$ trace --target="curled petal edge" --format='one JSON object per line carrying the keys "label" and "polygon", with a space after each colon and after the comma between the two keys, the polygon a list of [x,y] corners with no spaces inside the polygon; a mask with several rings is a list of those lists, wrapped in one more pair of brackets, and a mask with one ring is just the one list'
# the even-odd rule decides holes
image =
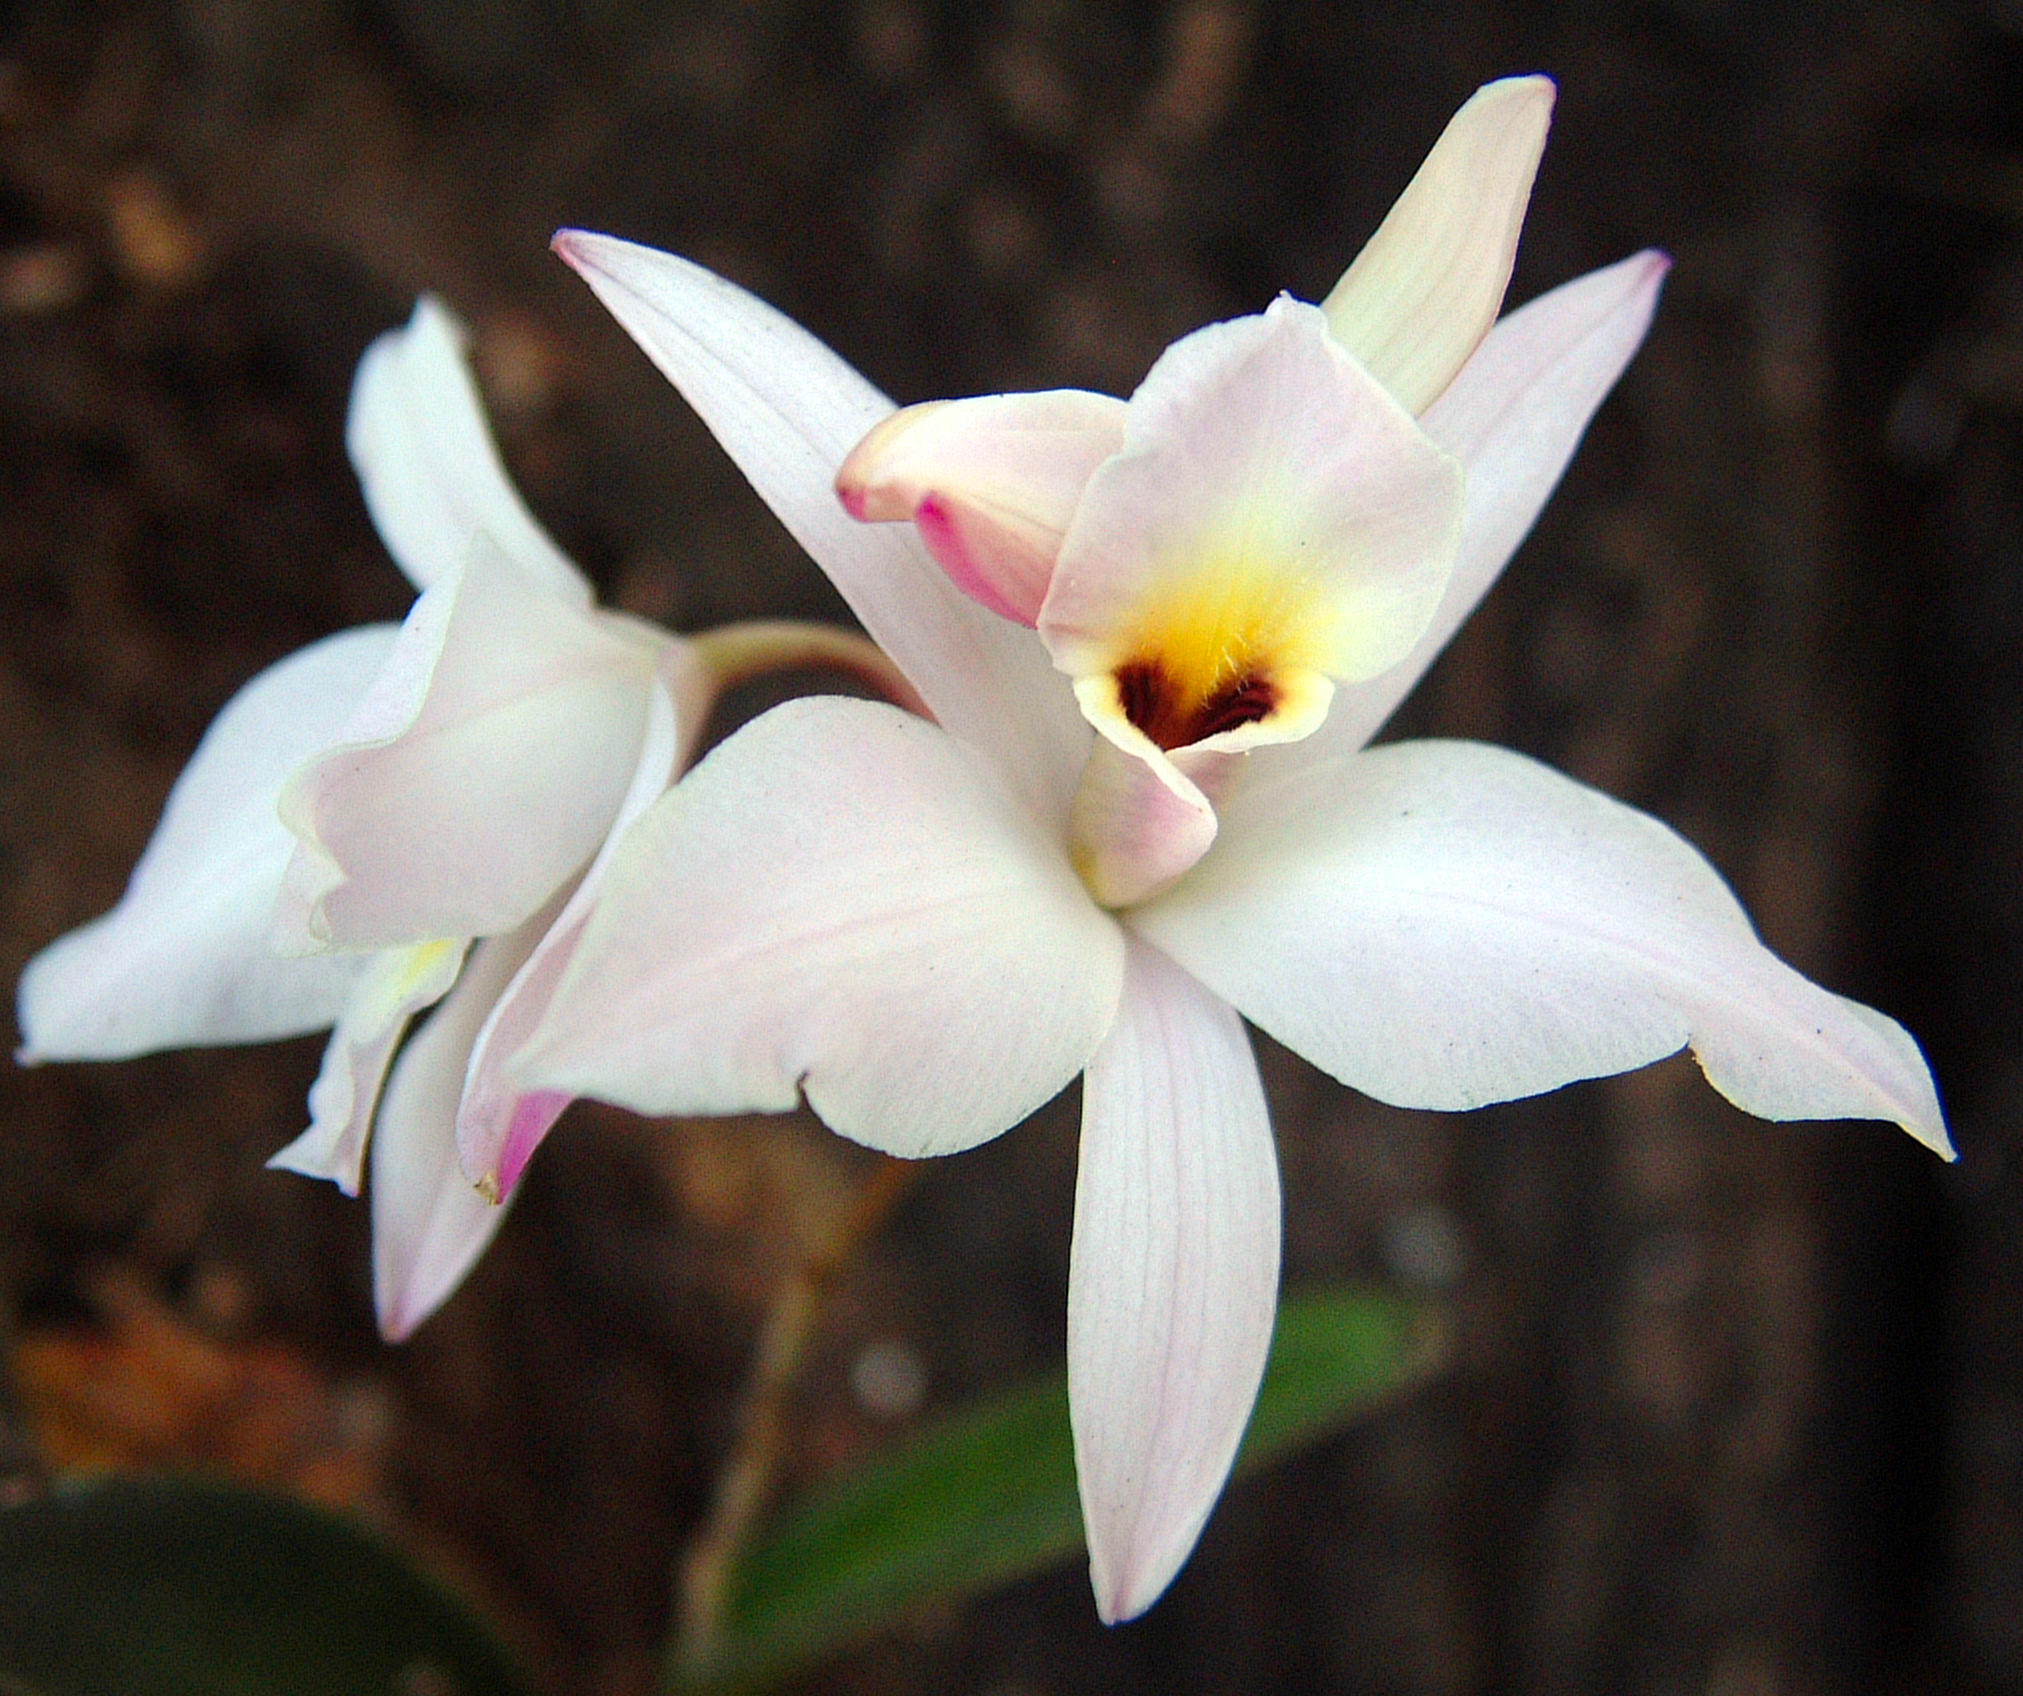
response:
{"label": "curled petal edge", "polygon": [[1113,397],[1072,390],[925,403],[904,409],[879,425],[852,451],[837,475],[837,493],[851,516],[868,521],[913,520],[932,554],[959,588],[990,610],[1029,628],[1035,625],[1064,537],[1091,473],[1122,443],[1127,404]]}

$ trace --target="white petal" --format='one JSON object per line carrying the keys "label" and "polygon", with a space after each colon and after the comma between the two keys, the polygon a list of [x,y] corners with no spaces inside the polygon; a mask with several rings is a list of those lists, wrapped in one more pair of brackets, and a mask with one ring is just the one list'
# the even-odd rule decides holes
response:
{"label": "white petal", "polygon": [[[1124,447],[1094,471],[1064,543],[1038,626],[1059,667],[1079,678],[1131,664],[1158,666],[1182,695],[1204,699],[1248,676],[1315,673],[1331,678],[1367,678],[1410,650],[1440,601],[1461,531],[1461,468],[1333,342],[1317,309],[1282,297],[1263,315],[1210,326],[1169,347],[1132,399]],[[1155,732],[1162,747],[1186,744]]]}
{"label": "white petal", "polygon": [[879,703],[811,697],[772,710],[717,748],[627,834],[553,1008],[518,1069],[520,1087],[594,1096],[653,1115],[788,1110],[800,1095],[838,1132],[893,1154],[919,1156],[963,1149],[1007,1129],[1056,1093],[1084,1066],[1111,1019],[1121,979],[1123,946],[1118,927],[1089,900],[1060,847],[961,745],[936,727]]}
{"label": "white petal", "polygon": [[616,618],[567,605],[531,583],[482,538],[466,567],[442,580],[417,602],[393,656],[337,747],[303,769],[282,796],[282,816],[303,845],[289,871],[282,923],[312,946],[379,948],[439,937],[493,935],[521,924],[589,860],[603,840],[637,763],[655,671],[655,649]]}
{"label": "white petal", "polygon": [[1262,772],[1225,802],[1217,846],[1175,890],[1133,913],[1131,922],[1266,1031],[1340,1079],[1394,1105],[1462,1110],[1640,1066],[1691,1044],[1712,1084],[1744,1110],[1769,1119],[1873,1118],[1894,1121],[1943,1155],[1951,1151],[1929,1073],[1912,1039],[1890,1020],[1814,986],[1763,948],[1735,897],[1694,848],[1661,823],[1511,751],[1469,743],[1415,742],[1377,748],[1276,779]]}
{"label": "white petal", "polygon": [[293,843],[276,815],[277,796],[294,768],[332,743],[394,641],[392,626],[372,626],[335,635],[291,655],[251,680],[221,711],[178,780],[123,898],[110,913],[62,938],[29,963],[18,991],[23,1060],[116,1059],[179,1046],[265,1041],[327,1026],[335,1019],[360,968],[355,960],[280,960],[267,946],[272,913]]}
{"label": "white petal", "polygon": [[469,1176],[489,1183],[495,1195],[510,1196],[536,1148],[570,1098],[556,1091],[522,1092],[514,1086],[507,1070],[544,1018],[601,892],[608,869],[625,831],[667,790],[684,738],[678,733],[676,708],[666,688],[654,688],[647,731],[632,784],[598,857],[488,1015],[472,1053],[456,1124],[462,1170]]}
{"label": "white petal", "polygon": [[985,753],[1011,787],[1056,824],[1064,820],[1090,739],[1071,698],[1028,633],[985,610],[955,587],[915,535],[898,526],[866,526],[848,517],[834,493],[833,480],[853,446],[894,409],[891,402],[806,331],[752,296],[684,259],[606,237],[568,230],[556,237],[556,251],[581,273],[620,322],[696,409],[794,538],[828,574],[868,632],[912,681],[942,726]]}
{"label": "white petal", "polygon": [[838,473],[836,489],[847,511],[862,521],[914,520],[928,546],[959,588],[990,610],[1030,627],[1036,622],[1067,529],[1092,471],[1122,444],[1127,407],[1116,398],[1072,389],[935,402],[905,408],[880,424],[855,448]]}
{"label": "white petal", "polygon": [[339,1018],[309,1096],[311,1126],[268,1160],[269,1167],[332,1180],[349,1196],[358,1192],[368,1136],[388,1066],[413,1016],[441,999],[456,980],[467,945],[464,941],[441,940],[378,952],[370,957]]}
{"label": "white petal", "polygon": [[376,527],[396,562],[419,590],[464,565],[478,532],[484,532],[533,582],[581,606],[590,603],[589,585],[526,509],[503,468],[464,355],[465,331],[441,302],[424,295],[406,328],[379,337],[362,358],[353,386],[346,441]]}
{"label": "white petal", "polygon": [[483,1196],[460,1169],[455,1131],[460,1096],[476,1035],[506,984],[521,967],[552,918],[552,908],[514,932],[479,943],[455,989],[405,1048],[391,1077],[372,1142],[371,1191],[376,1308],[382,1333],[390,1340],[403,1340],[449,1297],[496,1233],[506,1209]]}
{"label": "white petal", "polygon": [[1106,1623],[1132,1618],[1156,1601],[1189,1554],[1226,1479],[1261,1382],[1275,1316],[1281,1232],[1276,1156],[1261,1085],[1246,1035],[1234,1011],[1156,951],[1134,938],[1117,1022],[1090,1063],[1086,1080],[1069,1292],[1069,1389],[1079,1481],[1098,1611]]}
{"label": "white petal", "polygon": [[[1105,737],[1098,740],[1087,765],[1070,820],[1071,853],[1086,885],[1099,903],[1112,909],[1128,906],[1167,886],[1199,861],[1215,839],[1216,817],[1210,799],[1189,775],[1141,736],[1138,747],[1127,750]],[[1198,757],[1211,763],[1241,757],[1210,754]]]}
{"label": "white petal", "polygon": [[1553,106],[1554,86],[1545,76],[1506,78],[1480,88],[1452,119],[1414,178],[1323,305],[1337,336],[1410,412],[1419,413],[1443,391],[1495,321],[1506,287]]}
{"label": "white petal", "polygon": [[1297,752],[1316,761],[1364,744],[1417,682],[1502,571],[1557,484],[1593,415],[1643,341],[1670,261],[1649,250],[1568,283],[1500,320],[1466,367],[1421,421],[1428,433],[1462,460],[1466,470],[1466,508],[1458,556],[1437,613],[1404,662],[1370,680],[1340,689],[1325,727]]}

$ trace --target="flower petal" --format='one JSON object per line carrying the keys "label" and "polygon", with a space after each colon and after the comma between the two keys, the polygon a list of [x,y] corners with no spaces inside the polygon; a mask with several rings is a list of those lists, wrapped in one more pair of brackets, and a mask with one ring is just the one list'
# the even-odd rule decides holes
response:
{"label": "flower petal", "polygon": [[683,259],[607,237],[566,230],[555,238],[556,251],[584,276],[609,309],[699,413],[794,538],[828,574],[866,630],[913,682],[942,726],[985,754],[1008,785],[1054,823],[1064,821],[1091,738],[1070,697],[1025,631],[989,613],[957,589],[914,535],[898,527],[865,526],[848,517],[833,493],[834,478],[852,447],[893,410],[892,403],[807,332],[746,292]]}
{"label": "flower petal", "polygon": [[[1157,672],[1174,694],[1175,722],[1253,676],[1276,688],[1305,674],[1359,679],[1391,665],[1412,647],[1439,603],[1460,533],[1461,468],[1334,343],[1318,310],[1282,297],[1264,315],[1210,326],[1168,348],[1132,400],[1124,448],[1093,473],[1066,539],[1038,626],[1058,666],[1078,679],[1140,667]],[[1163,747],[1183,746],[1196,735],[1140,723]]]}
{"label": "flower petal", "polygon": [[1274,758],[1325,759],[1366,743],[1420,678],[1489,588],[1529,531],[1571,458],[1591,418],[1644,340],[1670,260],[1660,253],[1647,251],[1562,286],[1499,321],[1469,364],[1421,420],[1429,435],[1459,457],[1466,467],[1466,508],[1458,557],[1437,613],[1403,662],[1372,679],[1339,689],[1327,722],[1311,740]]}
{"label": "flower petal", "polygon": [[498,998],[550,925],[552,908],[515,931],[478,944],[459,983],[403,1051],[391,1077],[372,1142],[371,1189],[375,1299],[381,1331],[391,1342],[405,1339],[454,1291],[501,1225],[506,1208],[486,1198],[465,1176],[458,1159],[455,1128],[460,1098],[476,1035]]}
{"label": "flower petal", "polygon": [[373,1116],[393,1055],[413,1016],[442,998],[456,980],[468,945],[463,941],[438,940],[372,954],[337,1022],[309,1097],[310,1127],[267,1161],[269,1167],[332,1180],[346,1195],[357,1195]]}
{"label": "flower petal", "polygon": [[1276,1155],[1258,1072],[1236,1013],[1156,950],[1133,938],[1117,1020],[1087,1069],[1070,1273],[1067,1370],[1078,1474],[1098,1612],[1107,1624],[1132,1618],[1156,1601],[1191,1551],[1227,1476],[1261,1382],[1276,1309],[1281,1225]]}
{"label": "flower petal", "polygon": [[1550,120],[1555,91],[1548,77],[1505,78],[1482,87],[1457,112],[1400,198],[1322,305],[1336,336],[1409,412],[1420,413],[1447,387],[1495,321],[1508,283],[1519,235]]}
{"label": "flower petal", "polygon": [[[1140,747],[1127,749],[1104,737],[1095,742],[1070,819],[1071,856],[1087,887],[1101,905],[1115,909],[1128,906],[1167,886],[1199,861],[1214,841],[1217,825],[1213,804],[1200,786],[1168,756],[1140,736]],[[1220,763],[1238,756],[1208,754],[1199,758]]]}
{"label": "flower petal", "polygon": [[596,860],[491,1010],[477,1038],[456,1119],[456,1133],[462,1170],[501,1197],[511,1195],[534,1151],[571,1098],[559,1091],[521,1092],[506,1071],[546,1014],[602,890],[609,865],[626,830],[666,791],[687,738],[678,733],[676,708],[667,688],[656,686],[652,693],[647,730],[633,781]]}
{"label": "flower petal", "polygon": [[503,468],[464,355],[465,331],[440,300],[423,296],[406,327],[378,337],[362,359],[353,386],[346,441],[375,525],[402,572],[422,591],[463,565],[480,530],[535,583],[580,606],[590,604],[589,584],[529,513]]}
{"label": "flower petal", "polygon": [[378,948],[441,937],[493,935],[521,924],[586,863],[603,839],[636,766],[656,664],[655,648],[617,618],[560,603],[481,538],[467,566],[440,581],[417,602],[387,665],[344,733],[344,743],[303,768],[281,797],[282,818],[302,844],[289,870],[280,935],[298,947]]}
{"label": "flower petal", "polygon": [[1035,623],[1065,534],[1091,473],[1122,444],[1127,406],[1116,398],[1072,389],[933,402],[904,409],[881,423],[853,450],[836,477],[837,492],[849,514],[865,521],[914,520],[930,550],[959,588],[990,610],[1031,628]]}
{"label": "flower petal", "polygon": [[334,635],[286,658],[255,677],[221,710],[171,792],[164,813],[119,904],[105,916],[61,938],[30,962],[21,979],[18,1008],[24,1063],[64,1059],[117,1059],[173,1047],[264,1041],[321,1028],[334,1022],[361,967],[355,960],[277,958],[267,946],[273,908],[293,844],[276,815],[276,797],[294,768],[332,743],[395,640],[393,626],[371,626]]}
{"label": "flower petal", "polygon": [[789,1109],[800,1095],[838,1132],[890,1153],[912,1157],[951,1152],[997,1135],[1053,1096],[1081,1069],[1108,1026],[1121,982],[1123,939],[1075,878],[1060,847],[960,744],[934,726],[878,703],[811,697],[769,711],[716,749],[627,834],[555,1003],[518,1068],[520,1087],[595,1096],[651,1115]]}
{"label": "flower petal", "polygon": [[1415,742],[1382,747],[1283,775],[1258,772],[1223,805],[1219,843],[1182,884],[1132,915],[1133,924],[1270,1034],[1343,1081],[1397,1106],[1462,1110],[1644,1065],[1690,1043],[1715,1089],[1764,1119],[1891,1119],[1940,1154],[1952,1153],[1932,1082],[1914,1041],[1889,1019],[1814,986],[1763,948],[1731,891],[1692,846],[1657,821],[1509,750],[1462,742]]}

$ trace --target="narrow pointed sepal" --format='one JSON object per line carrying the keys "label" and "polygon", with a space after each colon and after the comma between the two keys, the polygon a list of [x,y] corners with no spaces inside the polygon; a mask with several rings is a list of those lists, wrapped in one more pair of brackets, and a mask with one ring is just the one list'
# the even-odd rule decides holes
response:
{"label": "narrow pointed sepal", "polygon": [[366,351],[354,380],[346,440],[374,524],[397,564],[420,591],[464,565],[478,534],[486,534],[530,579],[575,605],[590,604],[589,584],[528,512],[499,458],[464,352],[465,330],[440,301],[424,295],[405,328],[384,334]]}
{"label": "narrow pointed sepal", "polygon": [[507,984],[522,967],[552,918],[551,910],[505,936],[489,939],[475,947],[460,982],[403,1050],[389,1080],[371,1146],[370,1199],[372,1212],[375,1304],[382,1334],[390,1341],[404,1340],[450,1296],[489,1244],[503,1220],[505,1207],[481,1192],[461,1170],[455,1126],[476,1035]]}
{"label": "narrow pointed sepal", "polygon": [[1281,1225],[1276,1156],[1259,1077],[1241,1021],[1229,1007],[1155,949],[1133,938],[1117,1020],[1091,1062],[1086,1081],[1069,1294],[1069,1391],[1078,1473],[1097,1609],[1106,1624],[1133,1618],[1156,1601],[1191,1552],[1226,1478],[1261,1383],[1276,1309]]}
{"label": "narrow pointed sepal", "polygon": [[867,632],[911,681],[938,722],[985,754],[1012,788],[1040,810],[1063,819],[1090,739],[1066,690],[1049,682],[1046,656],[1019,627],[985,610],[956,587],[916,534],[905,527],[861,524],[849,517],[836,497],[834,479],[853,447],[895,410],[891,401],[808,332],[742,289],[677,256],[586,231],[562,231],[554,239],[554,250],[585,278],[611,312],[690,402],[786,528],[831,579]]}
{"label": "narrow pointed sepal", "polygon": [[1456,560],[1438,609],[1408,656],[1390,670],[1338,692],[1326,724],[1301,753],[1318,759],[1365,744],[1416,683],[1491,587],[1532,527],[1598,409],[1645,339],[1670,262],[1664,253],[1648,250],[1563,285],[1499,320],[1467,365],[1420,420],[1425,430],[1465,466],[1465,509]]}
{"label": "narrow pointed sepal", "polygon": [[327,1027],[337,1018],[363,966],[357,958],[278,958],[268,945],[273,913],[294,844],[277,816],[277,798],[297,768],[334,742],[396,640],[392,626],[372,626],[331,636],[281,660],[246,684],[218,714],[170,794],[164,813],[115,909],[61,938],[30,961],[21,979],[18,1006],[23,1061],[120,1059],[168,1048],[271,1040]]}
{"label": "narrow pointed sepal", "polygon": [[1457,112],[1398,201],[1322,305],[1337,339],[1410,411],[1419,414],[1446,388],[1496,320],[1510,275],[1518,239],[1551,116],[1555,86],[1542,75],[1504,79],[1484,86]]}

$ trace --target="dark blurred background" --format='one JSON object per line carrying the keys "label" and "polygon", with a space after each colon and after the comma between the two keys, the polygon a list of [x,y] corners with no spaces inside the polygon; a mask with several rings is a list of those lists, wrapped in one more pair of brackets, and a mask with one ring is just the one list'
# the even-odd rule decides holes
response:
{"label": "dark blurred background", "polygon": [[[1727,1108],[1686,1060],[1463,1119],[1376,1108],[1261,1042],[1285,1164],[1290,1281],[1366,1274],[1452,1303],[1454,1368],[1408,1404],[1227,1495],[1189,1569],[1145,1623],[1105,1632],[1076,1569],[914,1623],[802,1688],[944,1695],[1632,1692],[1661,1696],[2023,1691],[2023,661],[2023,8],[2014,0],[1831,4],[1786,0],[1382,0],[736,0],[16,0],[0,28],[0,976],[116,898],[174,776],[216,708],[260,666],[341,625],[401,616],[409,595],[373,537],[340,443],[356,357],[430,288],[465,314],[507,456],[533,505],[612,601],[687,629],[751,614],[842,616],[837,601],[662,382],[545,247],[561,223],[674,247],[759,290],[904,399],[1073,384],[1127,392],[1165,343],[1201,322],[1328,289],[1461,99],[1493,75],[1549,70],[1563,92],[1512,288],[1515,301],[1651,243],[1678,259],[1655,331],[1509,575],[1393,728],[1507,741],[1667,818],[1734,880],[1770,943],[1815,977],[1901,1017],[1928,1045],[1965,1159],[1951,1170],[1883,1126],[1766,1127]],[[300,1127],[317,1041],[0,1075],[0,1269],[11,1465],[211,1465],[361,1507],[483,1601],[557,1692],[630,1693],[652,1665],[673,1551],[698,1521],[794,1199],[820,1193],[853,1153],[800,1121],[663,1127],[579,1107],[545,1151],[496,1249],[442,1315],[397,1351],[372,1334],[365,1207],[260,1163]],[[936,1165],[842,1291],[797,1412],[796,1479],[1060,1354],[1074,1154],[1072,1098],[990,1148]]]}

